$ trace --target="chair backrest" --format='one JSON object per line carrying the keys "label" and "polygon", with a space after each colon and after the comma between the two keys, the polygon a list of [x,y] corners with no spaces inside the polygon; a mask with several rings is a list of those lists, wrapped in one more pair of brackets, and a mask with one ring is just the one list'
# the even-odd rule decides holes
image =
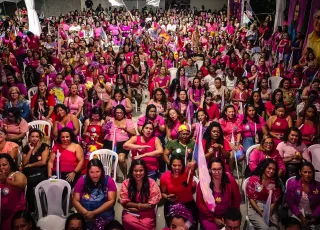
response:
{"label": "chair backrest", "polygon": [[283,78],[282,77],[278,77],[275,76],[271,77],[268,79],[269,85],[270,89],[271,87],[272,92],[276,90],[278,88],[279,88],[280,83]]}
{"label": "chair backrest", "polygon": [[204,61],[198,60],[200,61],[196,61],[195,64],[195,66],[199,71],[202,66]]}
{"label": "chair backrest", "polygon": [[176,68],[169,68],[168,70],[170,73],[170,83],[176,78],[176,74],[178,69]]}
{"label": "chair backrest", "polygon": [[[90,160],[96,157],[101,161],[104,167],[105,173],[107,175],[112,176],[115,182],[116,180],[116,173],[118,162],[118,154],[111,150],[107,149],[99,149],[101,150],[97,150],[91,153],[90,154]],[[113,172],[113,176],[112,174]]]}
{"label": "chair backrest", "polygon": [[38,91],[38,87],[33,87],[29,89],[28,92],[28,100],[30,100],[30,102],[32,98]]}
{"label": "chair backrest", "polygon": [[41,229],[60,230],[63,229],[64,229],[66,220],[66,218],[55,215],[49,215],[45,217],[44,217],[39,220],[38,219],[37,226]]}
{"label": "chair backrest", "polygon": [[312,162],[312,166],[313,164],[314,168],[320,170],[320,144],[315,144],[310,146],[309,145],[308,150],[311,154]]}
{"label": "chair backrest", "polygon": [[[38,129],[46,136],[50,139],[51,133],[51,126],[49,122],[41,120],[38,120],[34,121],[30,122],[29,121],[28,126],[34,129]],[[27,139],[28,137],[28,132],[27,134]]]}
{"label": "chair backrest", "polygon": [[245,203],[249,202],[248,201],[247,199],[246,188],[250,177],[248,178],[246,178],[243,183],[242,185],[242,189],[244,193],[245,199]]}
{"label": "chair backrest", "polygon": [[249,163],[249,158],[252,151],[256,148],[260,146],[260,144],[256,144],[251,146],[247,149],[246,154],[246,161],[248,165]]}
{"label": "chair backrest", "polygon": [[[44,214],[61,216],[65,217],[69,215],[69,204],[70,200],[71,188],[68,182],[64,180],[58,179],[51,179],[40,182],[36,187],[35,192],[36,201],[38,212],[38,216],[40,220],[44,215]],[[45,214],[43,207],[43,198],[45,198],[45,202],[47,210]]]}
{"label": "chair backrest", "polygon": [[119,52],[120,46],[112,46],[114,52],[117,53]]}

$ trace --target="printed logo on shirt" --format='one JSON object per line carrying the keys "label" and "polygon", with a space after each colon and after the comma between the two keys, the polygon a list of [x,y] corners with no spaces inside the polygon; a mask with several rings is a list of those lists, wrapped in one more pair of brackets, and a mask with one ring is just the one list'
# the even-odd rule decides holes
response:
{"label": "printed logo on shirt", "polygon": [[257,184],[255,187],[255,191],[257,192],[261,192],[263,188],[260,184]]}
{"label": "printed logo on shirt", "polygon": [[4,188],[2,191],[3,196],[4,195],[7,195],[9,193],[9,189],[8,188]]}
{"label": "printed logo on shirt", "polygon": [[217,203],[221,203],[222,199],[221,201],[221,197],[216,197],[216,201]]}
{"label": "printed logo on shirt", "polygon": [[317,189],[313,191],[314,194],[318,194],[319,193],[318,189]]}
{"label": "printed logo on shirt", "polygon": [[179,147],[176,151],[177,153],[181,153],[181,149]]}
{"label": "printed logo on shirt", "polygon": [[85,194],[84,196],[83,194],[83,198],[86,200],[89,200],[90,199],[90,195],[89,194]]}

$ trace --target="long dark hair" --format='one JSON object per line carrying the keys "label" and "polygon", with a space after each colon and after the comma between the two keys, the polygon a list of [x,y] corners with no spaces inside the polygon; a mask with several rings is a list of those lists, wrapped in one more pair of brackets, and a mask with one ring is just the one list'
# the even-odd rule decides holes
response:
{"label": "long dark hair", "polygon": [[[194,77],[192,85],[192,89],[195,90],[196,89],[194,83],[195,80],[199,80],[199,84],[200,82],[201,84],[201,79],[198,77]],[[202,87],[200,83],[198,88],[200,91],[202,88]]]}
{"label": "long dark hair", "polygon": [[299,128],[292,126],[294,127],[289,127],[291,128],[287,129],[283,137],[283,141],[286,143],[288,142],[288,138],[290,133],[292,132],[290,131],[297,132],[298,134],[297,146],[300,146],[302,143],[302,134]]}
{"label": "long dark hair", "polygon": [[[246,104],[245,108],[245,112],[244,116],[243,121],[242,123],[244,124],[248,123],[248,116],[247,112],[250,107],[254,108],[255,110],[255,107],[251,104]],[[254,123],[259,124],[260,124],[260,121],[258,113],[256,112],[252,120],[253,120]]]}
{"label": "long dark hair", "polygon": [[[225,166],[221,159],[219,158],[214,158],[209,162],[208,167],[210,176],[212,176],[211,167],[213,163],[220,163],[222,168],[222,175],[220,188],[221,190],[221,192],[223,195],[226,190],[227,184],[231,183],[230,182],[230,181],[227,174],[226,173]],[[211,179],[210,185],[209,185],[213,193],[215,193],[214,190],[214,181]]]}
{"label": "long dark hair", "polygon": [[[87,194],[85,193],[91,194],[92,190],[98,188],[104,190],[105,190],[105,186],[104,182],[105,174],[104,168],[102,162],[98,159],[93,159],[91,160],[90,160],[87,166],[85,181],[82,192],[85,194]],[[101,171],[101,176],[96,184],[93,182],[89,175],[89,170],[94,166],[99,168]]]}
{"label": "long dark hair", "polygon": [[284,108],[285,110],[285,112],[287,112],[285,104],[282,102],[277,104],[276,104],[274,108],[273,113],[272,115],[276,115],[276,110],[280,108]]}
{"label": "long dark hair", "polygon": [[170,161],[168,167],[168,168],[171,172],[172,173],[173,173],[172,169],[172,165],[174,160],[178,160],[181,161],[182,167],[182,172],[186,171],[185,170],[185,166],[186,168],[185,164],[185,160],[183,156],[176,154],[177,155],[172,155],[171,159],[170,157]]}
{"label": "long dark hair", "polygon": [[79,220],[81,221],[82,229],[86,229],[86,221],[83,215],[79,213],[74,213],[70,215],[69,215],[67,219],[65,224],[65,228],[64,229],[68,230],[71,220]]}
{"label": "long dark hair", "polygon": [[167,109],[167,97],[163,90],[164,89],[158,88],[156,89],[155,90],[153,94],[153,99],[155,102],[156,98],[156,94],[157,92],[161,92],[162,96],[162,98],[160,102],[165,112]]}
{"label": "long dark hair", "polygon": [[11,172],[15,172],[19,170],[18,167],[10,155],[6,153],[2,153],[1,155],[0,153],[0,159],[2,159],[3,158],[7,160],[10,166],[10,170]]}
{"label": "long dark hair", "polygon": [[121,79],[123,80],[123,81],[122,85],[125,91],[128,92],[128,89],[125,78],[123,74],[119,74],[118,76],[117,74],[115,85],[115,89],[118,89],[119,85],[118,81],[116,80]]}
{"label": "long dark hair", "polygon": [[276,187],[279,187],[278,181],[279,183],[278,170],[278,164],[274,160],[270,158],[266,158],[258,164],[257,168],[253,171],[252,175],[258,176],[260,178],[260,182],[262,182],[262,178],[266,169],[269,165],[270,164],[274,164],[275,166],[274,180]]}
{"label": "long dark hair", "polygon": [[279,102],[279,103],[282,102],[283,102],[283,91],[280,89],[276,89],[273,93],[272,95],[271,102],[274,106],[276,103],[276,99],[275,98],[277,93],[281,92],[282,96]]}
{"label": "long dark hair", "polygon": [[25,221],[26,222],[30,224],[31,226],[31,230],[38,230],[41,228],[37,227],[36,223],[30,214],[30,213],[25,210],[21,210],[17,212],[16,212],[12,218],[11,221],[11,229],[14,230],[15,230],[14,224],[16,220],[20,219],[24,219]]}
{"label": "long dark hair", "polygon": [[71,129],[67,127],[64,127],[58,132],[57,143],[62,144],[61,139],[61,135],[64,131],[65,132],[69,133],[70,137],[70,139],[71,143],[75,143],[77,144],[78,142],[76,137],[73,131],[72,129],[71,131]]}
{"label": "long dark hair", "polygon": [[248,103],[252,105],[254,105],[254,99],[253,99],[255,94],[259,94],[260,96],[259,103],[258,101],[259,107],[264,108],[265,108],[264,104],[261,97],[261,92],[259,91],[253,91],[249,99]]}
{"label": "long dark hair", "polygon": [[207,97],[211,97],[212,99],[213,96],[211,92],[209,91],[208,90],[205,94],[203,105],[203,110],[206,111],[207,110],[207,106],[205,101]]}
{"label": "long dark hair", "polygon": [[[188,106],[189,105],[189,101],[188,94],[187,90],[183,90],[185,89],[181,90],[180,89],[179,95],[181,92],[185,92],[186,96],[185,104]],[[175,99],[175,103],[178,105],[180,102],[181,104],[179,96]]]}
{"label": "long dark hair", "polygon": [[140,192],[140,200],[142,203],[146,203],[148,200],[150,196],[150,187],[148,175],[148,172],[146,164],[143,160],[139,159],[135,159],[132,163],[128,174],[129,182],[128,189],[129,193],[129,197],[132,202],[136,202],[136,196],[138,192],[137,185],[135,180],[133,177],[133,170],[135,166],[140,165],[142,166],[144,170],[144,174],[141,191]]}
{"label": "long dark hair", "polygon": [[312,170],[313,174],[312,179],[312,183],[316,183],[315,176],[315,169],[313,165],[312,164],[312,163],[305,161],[303,161],[300,166],[299,172],[300,172],[299,174],[298,172],[296,176],[296,181],[299,181],[301,178],[301,169],[302,171],[303,167],[310,167]]}
{"label": "long dark hair", "polygon": [[317,108],[316,109],[315,105],[311,104],[309,104],[304,108],[302,118],[302,124],[306,123],[305,122],[306,113],[309,108],[312,108],[314,111],[314,116],[312,120],[314,122],[316,129],[316,137],[318,134],[318,128],[316,127],[319,127],[319,121],[318,116],[319,118]]}
{"label": "long dark hair", "polygon": [[10,107],[8,110],[8,114],[11,113],[13,114],[13,118],[16,124],[20,124],[22,118],[21,117],[21,113],[19,108],[15,107]]}
{"label": "long dark hair", "polygon": [[153,131],[151,135],[151,137],[154,137],[155,133],[154,135],[155,131],[155,129],[153,124],[154,123],[150,121],[146,121],[142,126],[141,133],[142,135],[142,130],[144,129],[146,125],[151,125],[153,129]]}
{"label": "long dark hair", "polygon": [[220,136],[217,141],[217,143],[222,145],[223,146],[224,146],[224,142],[223,131],[219,123],[214,121],[212,122],[211,122],[209,126],[206,130],[203,136],[203,139],[206,140],[206,144],[205,149],[207,149],[207,151],[210,147],[212,139],[211,136],[211,130],[216,127],[218,128],[220,132]]}
{"label": "long dark hair", "polygon": [[153,104],[149,104],[149,106],[148,104],[146,108],[146,112],[145,116],[147,120],[152,120],[156,119],[157,115],[156,115],[154,119],[150,118],[148,114],[151,109],[156,109],[157,111],[157,107]]}
{"label": "long dark hair", "polygon": [[223,120],[227,120],[227,116],[226,113],[229,108],[233,108],[234,110],[235,111],[236,111],[234,106],[230,104],[228,105],[226,105],[223,110],[221,114],[220,113],[220,118],[225,119]]}

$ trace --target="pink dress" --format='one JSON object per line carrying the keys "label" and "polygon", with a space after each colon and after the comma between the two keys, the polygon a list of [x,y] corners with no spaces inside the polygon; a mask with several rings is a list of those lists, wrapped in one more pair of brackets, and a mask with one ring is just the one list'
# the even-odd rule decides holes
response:
{"label": "pink dress", "polygon": [[[0,229],[3,230],[11,230],[11,219],[16,212],[22,210],[26,210],[25,190],[24,189],[20,189],[20,190],[8,184],[4,184],[0,183],[1,194],[1,220]],[[7,180],[12,180],[12,176],[16,173],[20,172],[16,172],[7,178]]]}
{"label": "pink dress", "polygon": [[[139,213],[130,213],[128,210],[124,209],[122,213],[122,222],[124,229],[137,230],[156,230],[156,217],[155,210],[153,209],[137,212]],[[141,203],[147,203],[153,205],[157,205],[161,198],[161,193],[159,187],[154,180],[149,178],[149,185],[150,183],[149,193],[150,193],[148,201],[142,201],[140,195],[139,191],[136,196],[135,201],[132,201],[129,196],[129,179],[124,180],[120,190],[119,199],[119,203],[123,205],[130,202]]]}
{"label": "pink dress", "polygon": [[225,139],[230,142],[231,142],[232,136],[233,135],[236,142],[236,137],[238,133],[241,133],[242,129],[241,120],[238,118],[233,119],[235,120],[229,121],[228,119],[228,121],[222,118],[218,120],[223,130],[223,134]]}

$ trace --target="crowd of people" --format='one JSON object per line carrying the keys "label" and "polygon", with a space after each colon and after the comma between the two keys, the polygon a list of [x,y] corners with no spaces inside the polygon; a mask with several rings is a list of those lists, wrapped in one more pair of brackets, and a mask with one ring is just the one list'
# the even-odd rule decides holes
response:
{"label": "crowd of people", "polygon": [[[35,219],[37,212],[34,189],[41,182],[55,176],[67,181],[72,189],[72,206],[76,212],[67,217],[65,229],[118,229],[147,230],[156,229],[157,206],[164,204],[165,229],[197,229],[199,224],[203,230],[227,229],[240,230],[241,222],[240,204],[242,200],[239,177],[240,165],[246,178],[244,188],[248,209],[246,216],[255,229],[318,229],[320,221],[320,184],[315,177],[316,173],[308,147],[319,143],[320,82],[319,77],[319,58],[310,47],[303,48],[303,35],[298,33],[291,41],[287,26],[278,27],[273,34],[272,17],[268,16],[265,20],[241,24],[233,12],[175,8],[150,10],[146,9],[127,11],[122,8],[104,9],[100,6],[95,10],[89,9],[40,19],[42,31],[39,37],[28,31],[27,12],[24,8],[2,23],[0,70],[1,74],[0,107],[0,153],[1,229],[37,229]],[[201,184],[197,179],[199,172],[195,151],[201,140],[210,178],[210,189],[215,201],[214,212],[208,207]],[[120,171],[114,180],[112,175],[106,175],[104,166],[98,158],[90,159],[90,154],[99,149],[108,149],[117,153]],[[46,121],[52,129],[41,130],[29,127],[31,121]],[[122,220],[115,220],[115,205],[117,201],[123,208]],[[272,86],[274,77],[280,79],[279,87]],[[118,192],[116,181],[122,185]],[[246,156],[248,148],[253,151]],[[133,161],[128,166],[128,157]]]}

